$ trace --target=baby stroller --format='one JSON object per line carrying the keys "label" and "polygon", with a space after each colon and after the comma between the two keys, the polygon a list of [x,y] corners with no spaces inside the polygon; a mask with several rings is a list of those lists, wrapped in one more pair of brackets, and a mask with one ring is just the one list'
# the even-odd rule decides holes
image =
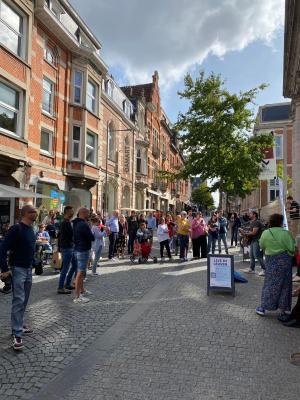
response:
{"label": "baby stroller", "polygon": [[135,240],[134,245],[133,253],[130,258],[130,259],[133,264],[137,260],[139,264],[146,263],[151,259],[152,259],[154,263],[157,263],[157,257],[153,257],[151,254],[152,246],[150,241],[151,237],[148,237],[150,238],[140,240],[138,239]]}
{"label": "baby stroller", "polygon": [[41,262],[43,265],[50,264],[53,257],[53,251],[52,246],[45,246],[45,244],[41,243],[40,244],[37,240],[36,244],[35,249],[34,259],[35,257],[35,263],[37,264]]}

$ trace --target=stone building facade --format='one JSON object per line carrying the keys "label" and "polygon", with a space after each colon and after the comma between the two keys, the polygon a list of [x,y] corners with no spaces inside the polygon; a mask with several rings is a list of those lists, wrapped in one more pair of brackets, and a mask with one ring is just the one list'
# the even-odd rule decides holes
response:
{"label": "stone building facade", "polygon": [[[82,205],[110,213],[114,208],[165,209],[172,205],[171,187],[167,182],[163,185],[158,178],[160,168],[171,168],[167,154],[170,150],[172,135],[161,123],[162,116],[157,73],[154,74],[152,83],[122,90],[108,73],[108,68],[100,56],[101,44],[67,0],[0,0],[0,183],[9,186],[39,193],[45,196],[35,200],[37,208],[61,209],[64,204],[71,204],[76,208]],[[9,197],[0,199],[0,220],[12,222],[23,201]],[[174,150],[181,163],[183,162],[175,145]],[[182,199],[181,205],[188,200]]]}
{"label": "stone building facade", "polygon": [[299,1],[293,0],[286,0],[285,5],[285,22],[284,45],[284,65],[283,88],[283,96],[292,99],[292,122],[293,126],[292,133],[293,163],[292,186],[292,194],[296,201],[300,202],[300,181],[299,177],[300,165],[300,6]]}

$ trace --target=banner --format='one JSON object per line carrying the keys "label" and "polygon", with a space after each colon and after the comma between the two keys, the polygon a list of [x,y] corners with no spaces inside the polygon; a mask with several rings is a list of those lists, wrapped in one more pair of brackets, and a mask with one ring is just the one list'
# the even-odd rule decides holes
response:
{"label": "banner", "polygon": [[[262,161],[261,166],[261,170],[262,170],[259,177],[259,180],[267,180],[274,179],[277,175],[276,151],[276,148],[272,146],[273,147],[266,148],[264,151],[264,158]],[[266,134],[270,134],[270,130],[260,130],[255,134],[261,135]]]}
{"label": "banner", "polygon": [[284,218],[283,225],[284,229],[288,230],[288,225],[286,211],[285,207],[284,190],[283,181],[281,178],[277,178],[277,182],[279,186],[279,195],[280,203],[282,211],[282,214]]}

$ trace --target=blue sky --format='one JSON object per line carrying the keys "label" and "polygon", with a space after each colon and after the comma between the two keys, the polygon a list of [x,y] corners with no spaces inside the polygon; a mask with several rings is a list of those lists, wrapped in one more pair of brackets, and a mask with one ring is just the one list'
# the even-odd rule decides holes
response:
{"label": "blue sky", "polygon": [[283,28],[284,12],[284,0],[219,0],[143,0],[69,0],[103,45],[101,52],[102,57],[109,66],[112,73],[119,85],[145,83],[150,82],[154,69],[159,71],[162,105],[172,122],[175,122],[179,111],[184,111],[187,106],[177,95],[177,91],[182,89],[185,72],[191,72],[193,76],[203,69],[208,73],[212,71],[222,75],[228,89],[235,92],[250,89],[264,82],[270,85],[257,99],[258,105],[282,101]]}

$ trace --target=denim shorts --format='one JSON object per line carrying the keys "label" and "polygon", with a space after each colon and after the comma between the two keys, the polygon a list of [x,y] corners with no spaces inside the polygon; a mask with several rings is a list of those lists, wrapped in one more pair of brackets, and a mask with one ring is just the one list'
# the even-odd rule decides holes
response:
{"label": "denim shorts", "polygon": [[90,257],[90,250],[81,252],[76,251],[75,254],[77,261],[77,271],[80,272],[86,272],[88,264]]}

